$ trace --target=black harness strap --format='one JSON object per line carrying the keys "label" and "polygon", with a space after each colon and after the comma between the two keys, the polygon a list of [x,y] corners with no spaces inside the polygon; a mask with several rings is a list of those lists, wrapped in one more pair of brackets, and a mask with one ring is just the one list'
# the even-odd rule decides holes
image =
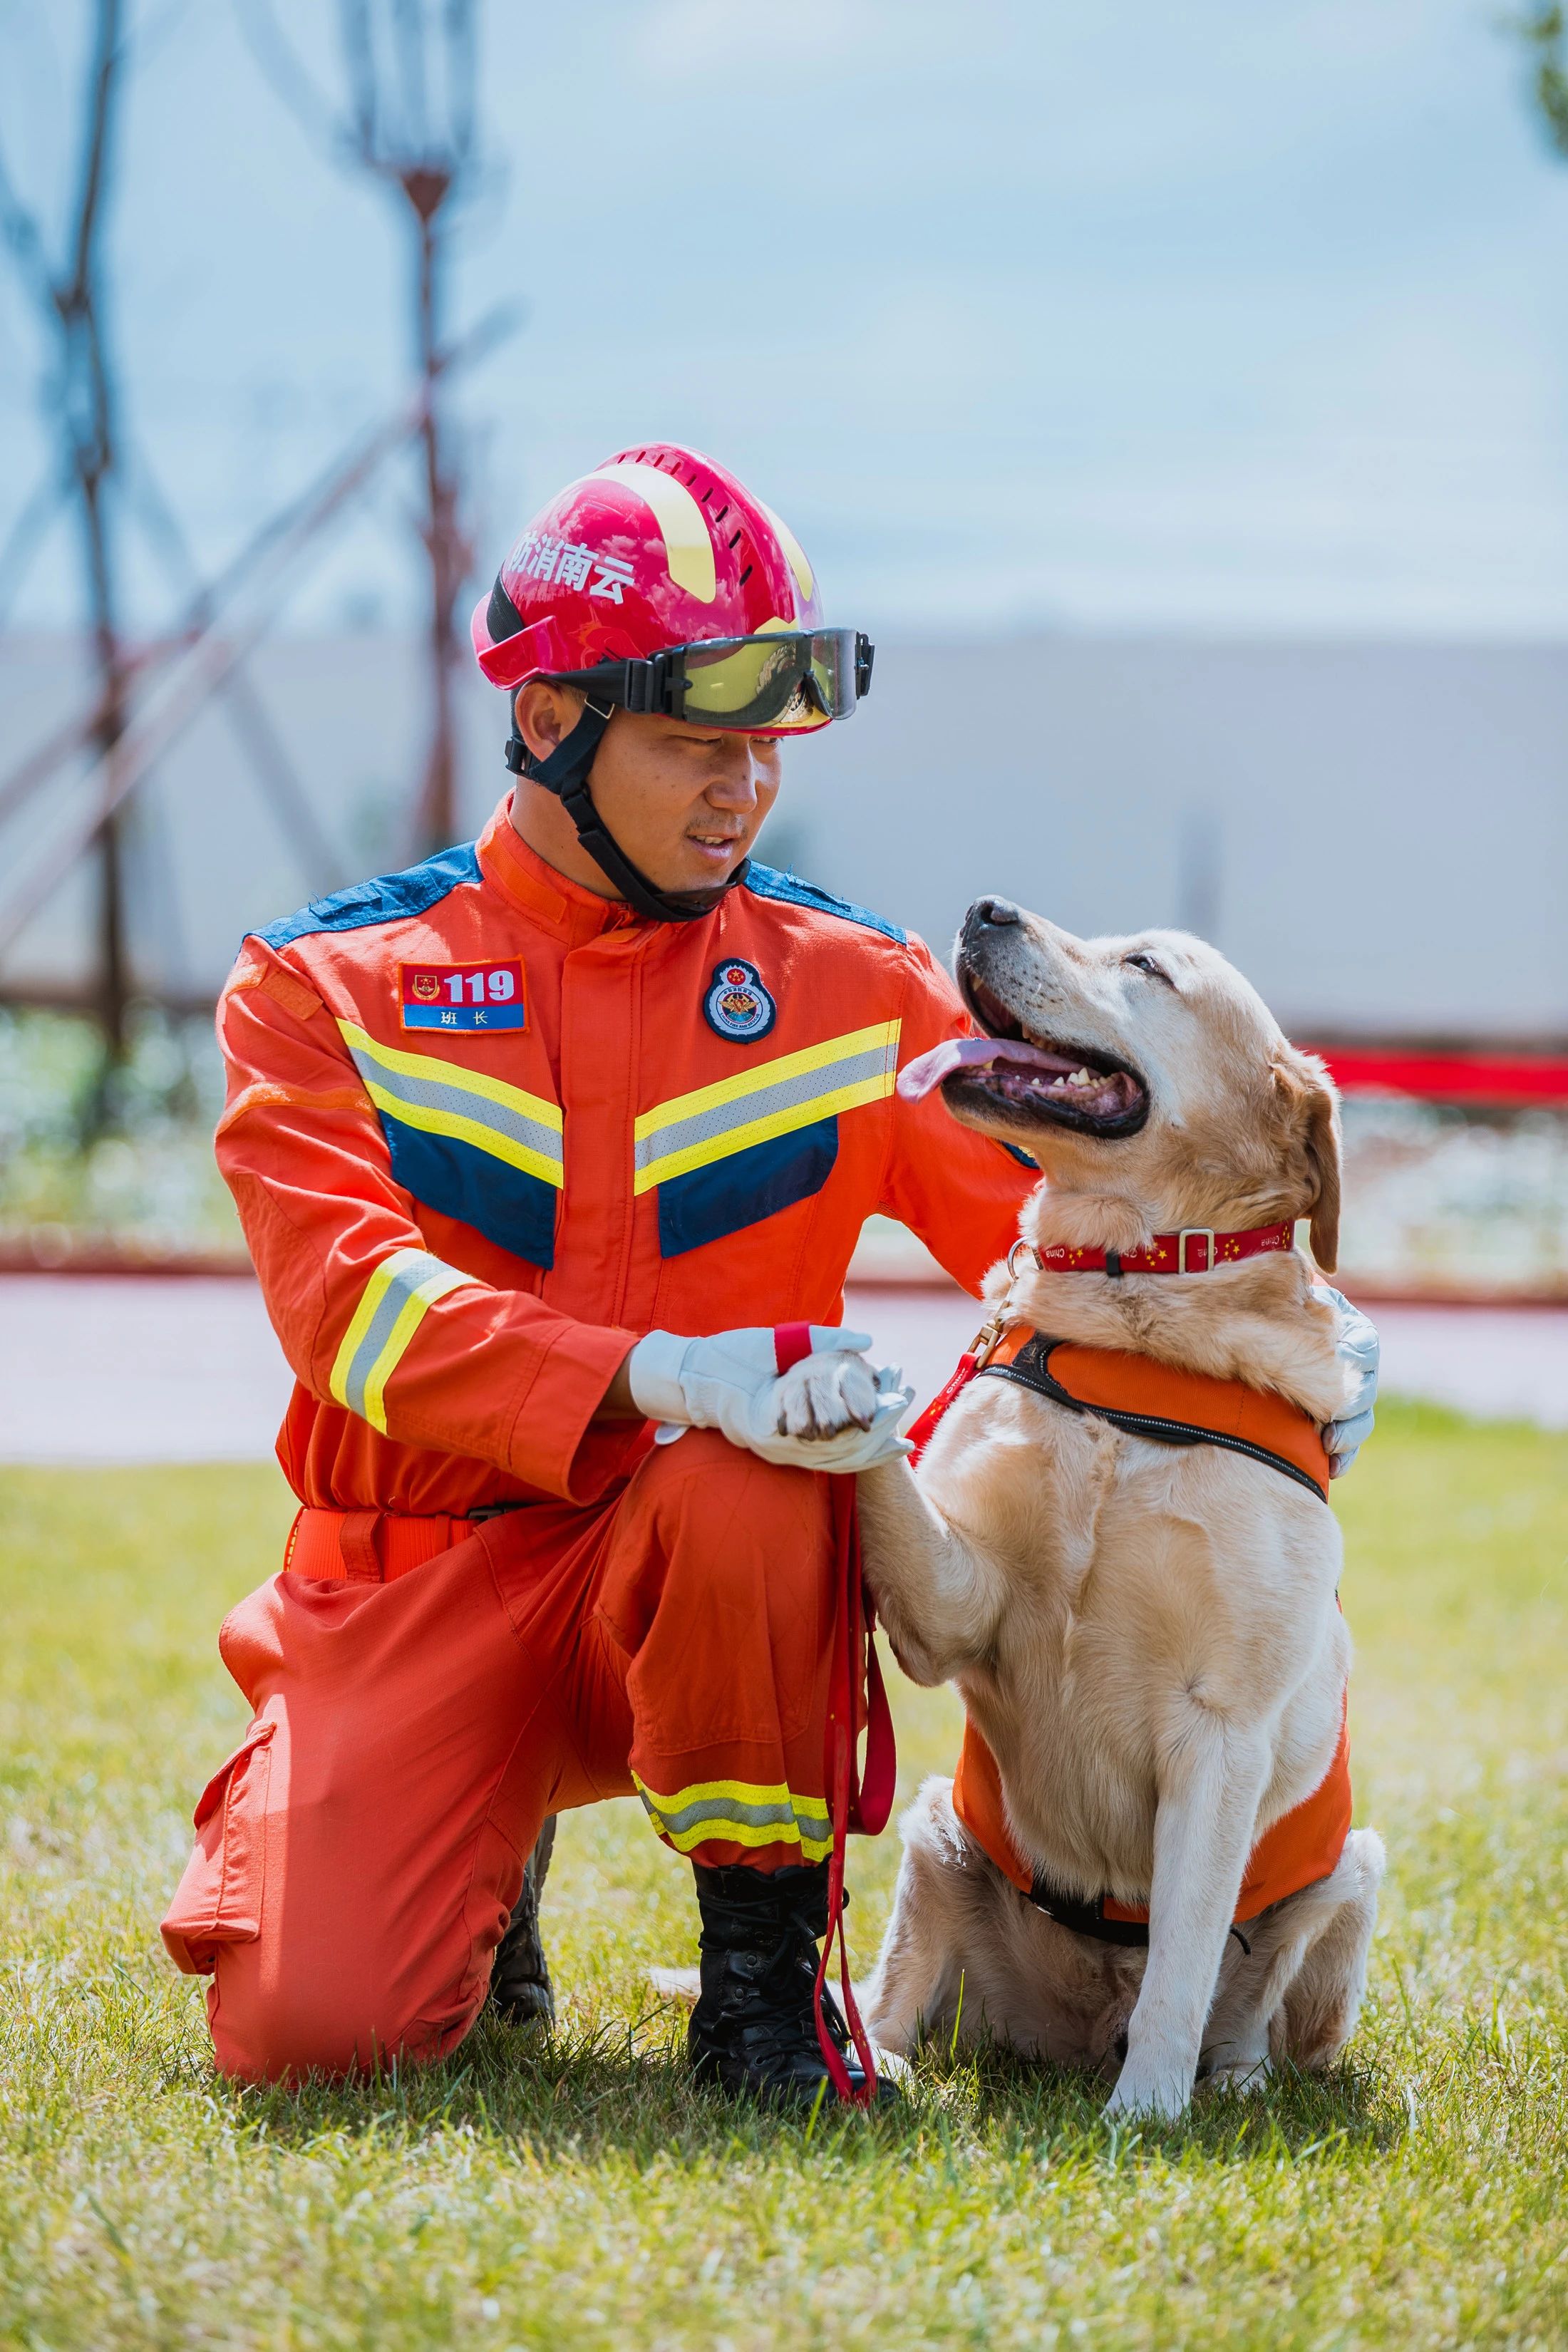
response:
{"label": "black harness strap", "polygon": [[1148,1923],[1106,1918],[1103,1895],[1090,1902],[1067,1895],[1042,1875],[1037,1874],[1026,1898],[1047,1917],[1074,1933],[1088,1936],[1102,1942],[1145,1948],[1149,1941]]}
{"label": "black harness strap", "polygon": [[1065,1342],[1037,1334],[1026,1343],[1011,1364],[988,1364],[983,1375],[1008,1380],[1076,1412],[1088,1413],[1105,1420],[1124,1432],[1157,1442],[1178,1445],[1208,1444],[1250,1457],[1280,1472],[1326,1503],[1321,1486],[1307,1472],[1279,1454],[1233,1434],[1164,1417],[1111,1408],[1078,1398],[1052,1376],[1048,1369],[1050,1355]]}
{"label": "black harness strap", "polygon": [[[1026,1899],[1053,1921],[1074,1933],[1118,1946],[1146,1948],[1150,1940],[1148,1922],[1107,1918],[1103,1894],[1090,1902],[1067,1895],[1041,1874],[1037,1874]],[[1249,1958],[1252,1946],[1240,1928],[1233,1924],[1228,1930]]]}

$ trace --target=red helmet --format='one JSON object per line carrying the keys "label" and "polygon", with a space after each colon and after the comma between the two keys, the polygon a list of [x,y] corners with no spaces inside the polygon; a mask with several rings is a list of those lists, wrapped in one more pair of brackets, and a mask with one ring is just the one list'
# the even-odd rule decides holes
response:
{"label": "red helmet", "polygon": [[628,448],[561,490],[529,524],[501,565],[489,596],[474,608],[472,636],[479,665],[493,684],[513,690],[533,677],[570,678],[596,700],[770,735],[812,730],[851,712],[869,684],[872,648],[853,632],[822,628],[817,584],[805,553],[784,522],[727,471],[697,452],[656,443]]}
{"label": "red helmet", "polygon": [[[507,764],[558,797],[574,822],[579,839],[626,901],[653,920],[692,920],[710,911],[721,893],[664,893],[626,856],[594,806],[590,781],[595,754],[616,708],[770,736],[811,730],[851,713],[870,682],[873,648],[863,635],[821,626],[816,585],[809,562],[784,523],[722,467],[677,445],[655,444],[627,449],[563,489],[525,529],[473,616],[472,636],[479,665],[493,684],[510,690],[513,714]],[[535,677],[566,681],[583,691],[585,706],[569,734],[546,756],[535,758],[516,730],[515,690]],[[742,881],[749,862],[742,859],[723,887]]]}

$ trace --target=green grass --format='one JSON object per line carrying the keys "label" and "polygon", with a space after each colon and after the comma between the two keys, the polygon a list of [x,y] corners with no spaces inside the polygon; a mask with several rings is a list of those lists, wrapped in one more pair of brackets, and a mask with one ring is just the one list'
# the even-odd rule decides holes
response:
{"label": "green grass", "polygon": [[[348,2347],[984,2345],[1561,2346],[1568,2337],[1565,1768],[1568,1764],[1568,1440],[1395,1408],[1341,1496],[1350,1549],[1344,1597],[1357,1634],[1357,1814],[1384,1830],[1392,1863],[1367,2010],[1348,2065],[1326,2083],[1280,2082],[1256,2102],[1202,2095],[1185,2127],[1111,2134],[1084,2087],[991,2053],[974,2065],[928,2052],[906,2116],[775,2122],[688,2086],[644,1968],[691,1957],[688,1874],[625,1805],[568,1819],[546,1905],[564,2028],[552,2043],[483,2026],[451,2063],[419,2076],[293,2094],[234,2090],[212,2074],[197,1989],[165,1967],[154,1923],[184,1857],[190,1802],[244,1717],[213,1648],[222,1610],[273,1565],[289,1506],[266,1470],[5,1475],[0,1492],[0,2344],[30,2347]],[[900,1691],[904,1786],[952,1758],[952,1700]],[[853,1850],[854,1945],[863,1964],[876,1947],[898,1859],[893,1835]]]}

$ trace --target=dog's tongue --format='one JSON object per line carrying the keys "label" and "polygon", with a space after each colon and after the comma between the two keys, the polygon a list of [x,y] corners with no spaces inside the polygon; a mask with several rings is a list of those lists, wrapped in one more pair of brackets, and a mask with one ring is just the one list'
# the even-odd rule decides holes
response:
{"label": "dog's tongue", "polygon": [[910,1061],[899,1075],[896,1087],[900,1096],[910,1101],[921,1101],[955,1070],[963,1066],[994,1065],[1000,1061],[1035,1066],[1056,1073],[1068,1067],[1060,1056],[1049,1055],[1026,1042],[980,1037],[948,1040]]}

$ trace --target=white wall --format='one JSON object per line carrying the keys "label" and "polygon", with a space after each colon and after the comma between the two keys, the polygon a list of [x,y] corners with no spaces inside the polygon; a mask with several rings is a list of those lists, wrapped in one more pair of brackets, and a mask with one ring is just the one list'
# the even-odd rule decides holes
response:
{"label": "white wall", "polygon": [[1081,933],[1182,922],[1215,939],[1296,1029],[1568,1034],[1568,648],[1188,644],[1059,637],[944,655],[908,645],[879,649],[873,692],[853,720],[795,751],[789,793],[805,868],[946,943],[969,899],[999,889]]}
{"label": "white wall", "polygon": [[[1568,1035],[1568,649],[1554,646],[1192,643],[1059,636],[941,651],[909,643],[880,647],[874,691],[852,723],[788,750],[785,791],[762,852],[920,929],[942,950],[973,896],[1000,889],[1081,932],[1183,921],[1217,940],[1299,1034],[1316,1029],[1435,1034]],[[261,801],[222,717],[207,713],[170,756],[146,796],[135,845],[137,967],[153,985],[215,989],[244,929],[288,911],[330,882]],[[261,649],[254,672],[349,878],[405,859],[398,812],[418,765],[422,704],[417,656],[399,639],[347,635],[280,641]],[[64,639],[0,642],[0,773],[69,708],[75,655]],[[42,912],[0,975],[0,985],[65,981],[83,971],[90,894],[79,881]],[[471,830],[503,791],[501,698],[475,677],[464,698],[463,804]],[[0,830],[0,898],[8,897],[66,804],[58,792]]]}

